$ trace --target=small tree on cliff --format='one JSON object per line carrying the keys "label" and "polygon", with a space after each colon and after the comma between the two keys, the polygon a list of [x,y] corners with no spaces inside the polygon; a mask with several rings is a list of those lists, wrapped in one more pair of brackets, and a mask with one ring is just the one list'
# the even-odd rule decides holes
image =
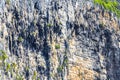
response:
{"label": "small tree on cliff", "polygon": [[110,11],[114,13],[120,18],[120,9],[117,8],[120,7],[120,3],[118,1],[114,0],[94,0],[94,3],[99,5],[106,9],[106,10]]}

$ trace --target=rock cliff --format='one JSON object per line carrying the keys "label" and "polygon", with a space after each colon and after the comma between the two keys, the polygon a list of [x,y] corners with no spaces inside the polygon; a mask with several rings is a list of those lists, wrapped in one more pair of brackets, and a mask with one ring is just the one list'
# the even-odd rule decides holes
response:
{"label": "rock cliff", "polygon": [[99,6],[93,4],[92,0],[0,0],[0,80],[120,80],[120,22],[118,18],[112,13],[105,10]]}

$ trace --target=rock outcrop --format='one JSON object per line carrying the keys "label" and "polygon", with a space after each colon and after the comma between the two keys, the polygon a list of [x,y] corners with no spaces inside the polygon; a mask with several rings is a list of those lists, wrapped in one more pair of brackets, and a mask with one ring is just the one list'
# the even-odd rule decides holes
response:
{"label": "rock outcrop", "polygon": [[0,0],[0,58],[0,80],[120,80],[120,23],[118,18],[114,14],[103,9],[99,6],[93,4],[92,0],[87,0],[89,1],[83,0]]}

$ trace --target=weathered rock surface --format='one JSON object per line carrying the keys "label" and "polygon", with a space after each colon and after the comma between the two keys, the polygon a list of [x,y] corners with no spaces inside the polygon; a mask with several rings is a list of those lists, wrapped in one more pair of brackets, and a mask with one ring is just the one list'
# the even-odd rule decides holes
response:
{"label": "weathered rock surface", "polygon": [[0,0],[0,50],[1,50],[0,54],[4,59],[3,51],[9,56],[5,60],[1,59],[0,64],[0,80],[58,80],[120,80],[120,23],[118,18],[113,14],[109,12],[104,10],[100,7],[93,4],[92,1],[80,0]]}

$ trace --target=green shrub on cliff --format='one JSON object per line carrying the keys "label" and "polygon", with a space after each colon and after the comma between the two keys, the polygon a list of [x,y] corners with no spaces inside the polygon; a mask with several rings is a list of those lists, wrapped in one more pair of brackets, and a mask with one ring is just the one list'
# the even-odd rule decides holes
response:
{"label": "green shrub on cliff", "polygon": [[53,25],[49,23],[48,22],[47,27],[52,27]]}
{"label": "green shrub on cliff", "polygon": [[0,57],[0,61],[1,60],[4,62],[8,57],[8,55],[4,52],[6,51],[1,50],[0,51],[2,54]]}
{"label": "green shrub on cliff", "polygon": [[7,64],[6,69],[7,72],[10,70],[11,66],[8,62]]}
{"label": "green shrub on cliff", "polygon": [[18,74],[17,73],[16,80],[24,80],[23,76]]}
{"label": "green shrub on cliff", "polygon": [[114,13],[120,18],[120,9],[119,11],[118,6],[120,6],[119,2],[115,0],[94,0],[94,3],[99,5],[103,7],[105,9]]}
{"label": "green shrub on cliff", "polygon": [[60,44],[56,44],[55,47],[55,49],[60,49]]}
{"label": "green shrub on cliff", "polygon": [[62,72],[63,68],[62,64],[61,66],[58,66],[57,70],[59,73]]}
{"label": "green shrub on cliff", "polygon": [[23,41],[23,38],[22,37],[18,37],[18,41],[21,42]]}
{"label": "green shrub on cliff", "polygon": [[10,5],[8,4],[10,4],[10,0],[6,0],[6,4]]}
{"label": "green shrub on cliff", "polygon": [[35,70],[33,73],[32,80],[36,80],[37,76],[37,72]]}

